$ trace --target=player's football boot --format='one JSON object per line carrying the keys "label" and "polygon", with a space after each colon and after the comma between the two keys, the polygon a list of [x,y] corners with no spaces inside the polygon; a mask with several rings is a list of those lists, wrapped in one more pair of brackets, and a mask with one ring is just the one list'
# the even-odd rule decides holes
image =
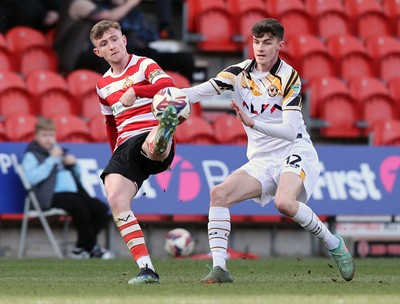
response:
{"label": "player's football boot", "polygon": [[208,284],[225,283],[229,283],[233,282],[233,280],[229,271],[223,269],[219,266],[214,266],[211,270],[207,276],[200,280],[201,283]]}
{"label": "player's football boot", "polygon": [[331,254],[335,261],[344,280],[348,281],[352,281],[355,271],[355,264],[353,259],[347,248],[343,239],[340,235],[335,234],[336,237],[340,240],[340,244],[339,245],[336,249],[330,250]]}
{"label": "player's football boot", "polygon": [[141,268],[137,276],[128,281],[128,284],[140,284],[155,283],[159,283],[159,275],[151,269],[146,266],[145,268]]}
{"label": "player's football boot", "polygon": [[176,108],[172,105],[169,105],[164,111],[161,117],[157,133],[154,140],[153,150],[159,155],[165,152],[167,148],[169,143],[173,136],[176,130],[178,123],[178,116]]}

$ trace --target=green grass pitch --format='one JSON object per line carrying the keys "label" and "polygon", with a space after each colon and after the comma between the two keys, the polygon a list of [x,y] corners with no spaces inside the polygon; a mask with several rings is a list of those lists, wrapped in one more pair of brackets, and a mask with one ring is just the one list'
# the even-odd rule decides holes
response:
{"label": "green grass pitch", "polygon": [[296,303],[305,304],[390,303],[400,303],[400,260],[395,258],[387,259],[356,259],[356,275],[352,282],[345,282],[340,276],[337,268],[332,259],[326,258],[273,258],[253,260],[231,260],[228,265],[234,279],[233,284],[201,285],[198,280],[208,273],[209,260],[173,259],[154,260],[154,263],[160,275],[161,283],[155,284],[132,286],[127,284],[128,279],[135,275],[138,271],[136,264],[130,259],[103,260],[12,259],[2,258],[0,262],[0,304],[26,304],[31,303],[44,304],[63,303],[74,304],[85,303],[136,304],[169,303],[174,304],[187,303],[228,304],[244,303],[249,304],[258,303],[291,304]]}

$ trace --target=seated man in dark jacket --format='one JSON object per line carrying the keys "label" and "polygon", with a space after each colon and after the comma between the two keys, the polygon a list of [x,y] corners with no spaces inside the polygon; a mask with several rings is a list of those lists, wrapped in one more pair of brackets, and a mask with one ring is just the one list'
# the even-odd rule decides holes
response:
{"label": "seated man in dark jacket", "polygon": [[114,257],[113,253],[101,247],[97,244],[97,235],[102,229],[106,227],[110,218],[107,205],[101,201],[88,195],[80,182],[80,168],[76,160],[75,156],[66,153],[66,151],[56,144],[56,126],[52,120],[42,118],[37,121],[35,129],[34,141],[29,144],[23,157],[22,164],[26,177],[33,187],[34,191],[43,210],[54,208],[64,209],[72,218],[74,226],[77,230],[78,238],[76,244],[70,255],[73,258],[96,258],[109,259]]}

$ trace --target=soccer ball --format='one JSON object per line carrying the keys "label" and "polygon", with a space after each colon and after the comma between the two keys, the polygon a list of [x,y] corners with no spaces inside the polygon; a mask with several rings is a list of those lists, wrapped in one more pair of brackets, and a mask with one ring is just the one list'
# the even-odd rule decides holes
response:
{"label": "soccer ball", "polygon": [[168,232],[165,238],[165,245],[164,247],[167,253],[173,257],[188,256],[193,252],[195,243],[189,231],[185,229],[181,228],[177,228]]}
{"label": "soccer ball", "polygon": [[153,98],[152,107],[152,111],[157,120],[160,120],[163,112],[168,105],[172,104],[177,110],[178,115],[179,123],[181,123],[187,119],[190,115],[191,107],[189,100],[185,93],[181,90],[175,87],[167,87],[157,92]]}

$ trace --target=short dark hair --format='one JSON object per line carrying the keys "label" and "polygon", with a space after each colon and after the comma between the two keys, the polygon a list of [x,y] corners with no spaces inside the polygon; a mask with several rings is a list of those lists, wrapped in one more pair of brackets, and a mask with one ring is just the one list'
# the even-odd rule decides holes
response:
{"label": "short dark hair", "polygon": [[279,38],[277,39],[279,40],[283,40],[284,36],[284,27],[276,20],[272,18],[267,18],[257,22],[253,27],[252,29],[252,33],[254,37],[258,38],[262,37],[266,33],[273,37]]}
{"label": "short dark hair", "polygon": [[98,39],[102,38],[104,34],[108,29],[113,28],[119,31],[121,31],[121,26],[117,21],[107,20],[104,20],[97,22],[92,28],[90,32],[90,38],[91,42],[95,45],[95,41]]}

